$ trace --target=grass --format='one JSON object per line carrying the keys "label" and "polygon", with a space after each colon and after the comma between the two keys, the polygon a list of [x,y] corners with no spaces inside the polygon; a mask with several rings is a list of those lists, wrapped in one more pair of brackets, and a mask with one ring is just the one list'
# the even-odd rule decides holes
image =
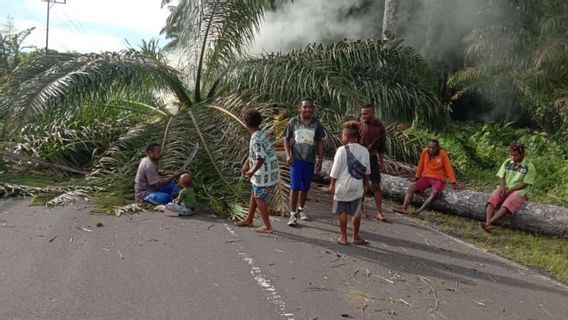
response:
{"label": "grass", "polygon": [[[493,234],[488,234],[479,227],[479,221],[433,211],[424,211],[426,212],[410,215],[425,222],[439,230],[450,235],[476,245],[496,254],[527,266],[536,268],[556,279],[568,284],[568,239],[538,234],[529,233],[495,226]],[[386,201],[387,206],[399,205],[391,201]]]}

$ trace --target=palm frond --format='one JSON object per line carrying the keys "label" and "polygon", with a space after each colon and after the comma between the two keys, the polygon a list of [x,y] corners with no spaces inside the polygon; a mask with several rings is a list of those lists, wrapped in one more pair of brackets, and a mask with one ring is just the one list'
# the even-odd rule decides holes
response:
{"label": "palm frond", "polygon": [[422,121],[426,122],[445,117],[445,112],[437,98],[436,89],[436,77],[429,67],[413,49],[400,46],[398,42],[389,42],[373,40],[352,41],[343,41],[327,45],[313,44],[301,50],[294,50],[285,54],[268,54],[242,61],[233,65],[231,72],[223,80],[224,90],[258,97],[262,100],[274,102],[289,106],[294,106],[298,98],[307,94],[314,96],[318,107],[327,113],[338,114],[340,118],[356,112],[361,105],[373,101],[378,104],[382,116],[388,123],[399,120],[410,121],[419,113]]}
{"label": "palm frond", "polygon": [[[222,69],[237,58],[243,55],[254,37],[266,10],[272,8],[274,0],[245,0],[239,1],[217,0],[181,0],[175,5],[171,5],[171,1],[162,1],[162,6],[168,5],[170,12],[165,26],[161,31],[170,41],[165,47],[169,49],[175,48],[183,50],[184,54],[189,55],[189,59],[195,65],[192,69],[196,71],[193,79],[195,83],[195,101],[202,101],[201,92],[207,89],[202,84],[212,84]],[[202,78],[206,79],[203,83]]]}
{"label": "palm frond", "polygon": [[66,57],[59,63],[53,64],[53,59],[58,59],[58,56],[47,55],[44,59],[48,62],[42,63],[40,58],[39,66],[51,65],[47,68],[39,68],[36,64],[32,64],[9,77],[6,89],[2,88],[2,94],[8,98],[0,103],[0,111],[13,126],[18,126],[48,112],[54,112],[61,109],[72,110],[82,107],[89,102],[105,100],[110,95],[144,88],[153,89],[167,89],[174,93],[183,105],[191,105],[191,101],[187,95],[187,91],[178,76],[176,71],[160,62],[143,56],[135,51],[130,50],[116,53],[92,54]]}

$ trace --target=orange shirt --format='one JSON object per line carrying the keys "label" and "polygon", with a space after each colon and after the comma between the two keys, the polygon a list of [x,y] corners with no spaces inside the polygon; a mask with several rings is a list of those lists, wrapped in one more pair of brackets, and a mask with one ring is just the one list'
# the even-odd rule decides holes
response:
{"label": "orange shirt", "polygon": [[423,177],[434,178],[444,181],[449,177],[450,183],[456,183],[456,178],[448,156],[444,150],[440,150],[438,155],[431,159],[430,159],[428,150],[426,147],[422,152],[419,162],[416,174],[417,178]]}

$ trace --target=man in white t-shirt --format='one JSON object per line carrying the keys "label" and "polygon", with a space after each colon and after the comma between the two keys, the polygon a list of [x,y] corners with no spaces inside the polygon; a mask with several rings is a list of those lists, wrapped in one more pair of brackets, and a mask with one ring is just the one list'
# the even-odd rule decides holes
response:
{"label": "man in white t-shirt", "polygon": [[[368,149],[357,143],[359,127],[356,121],[348,121],[343,124],[342,139],[344,146],[340,147],[336,152],[330,175],[331,181],[329,188],[329,192],[334,194],[334,202],[332,211],[339,215],[339,220],[341,235],[337,240],[338,244],[347,245],[347,229],[348,215],[352,216],[353,232],[352,243],[356,245],[365,244],[368,242],[361,238],[359,234],[361,219],[360,212],[364,195],[367,191],[367,188],[371,171],[370,160]],[[348,165],[348,152],[350,152],[359,162],[365,166],[365,173],[361,179],[356,178],[349,172]]]}

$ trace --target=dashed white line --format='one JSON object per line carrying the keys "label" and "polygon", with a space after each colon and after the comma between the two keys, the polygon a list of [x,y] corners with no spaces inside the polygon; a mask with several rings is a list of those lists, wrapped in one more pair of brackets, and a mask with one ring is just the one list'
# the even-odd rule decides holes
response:
{"label": "dashed white line", "polygon": [[[256,282],[259,287],[263,290],[267,300],[276,307],[276,310],[283,319],[290,320],[295,320],[294,314],[286,311],[287,306],[282,297],[277,291],[275,287],[271,283],[269,279],[263,274],[261,270],[256,264],[254,259],[253,259],[246,253],[241,250],[239,250],[238,254],[244,262],[248,264],[250,268],[250,273]],[[228,224],[224,224],[225,228],[233,237],[238,238],[238,234],[233,230],[232,230]]]}

